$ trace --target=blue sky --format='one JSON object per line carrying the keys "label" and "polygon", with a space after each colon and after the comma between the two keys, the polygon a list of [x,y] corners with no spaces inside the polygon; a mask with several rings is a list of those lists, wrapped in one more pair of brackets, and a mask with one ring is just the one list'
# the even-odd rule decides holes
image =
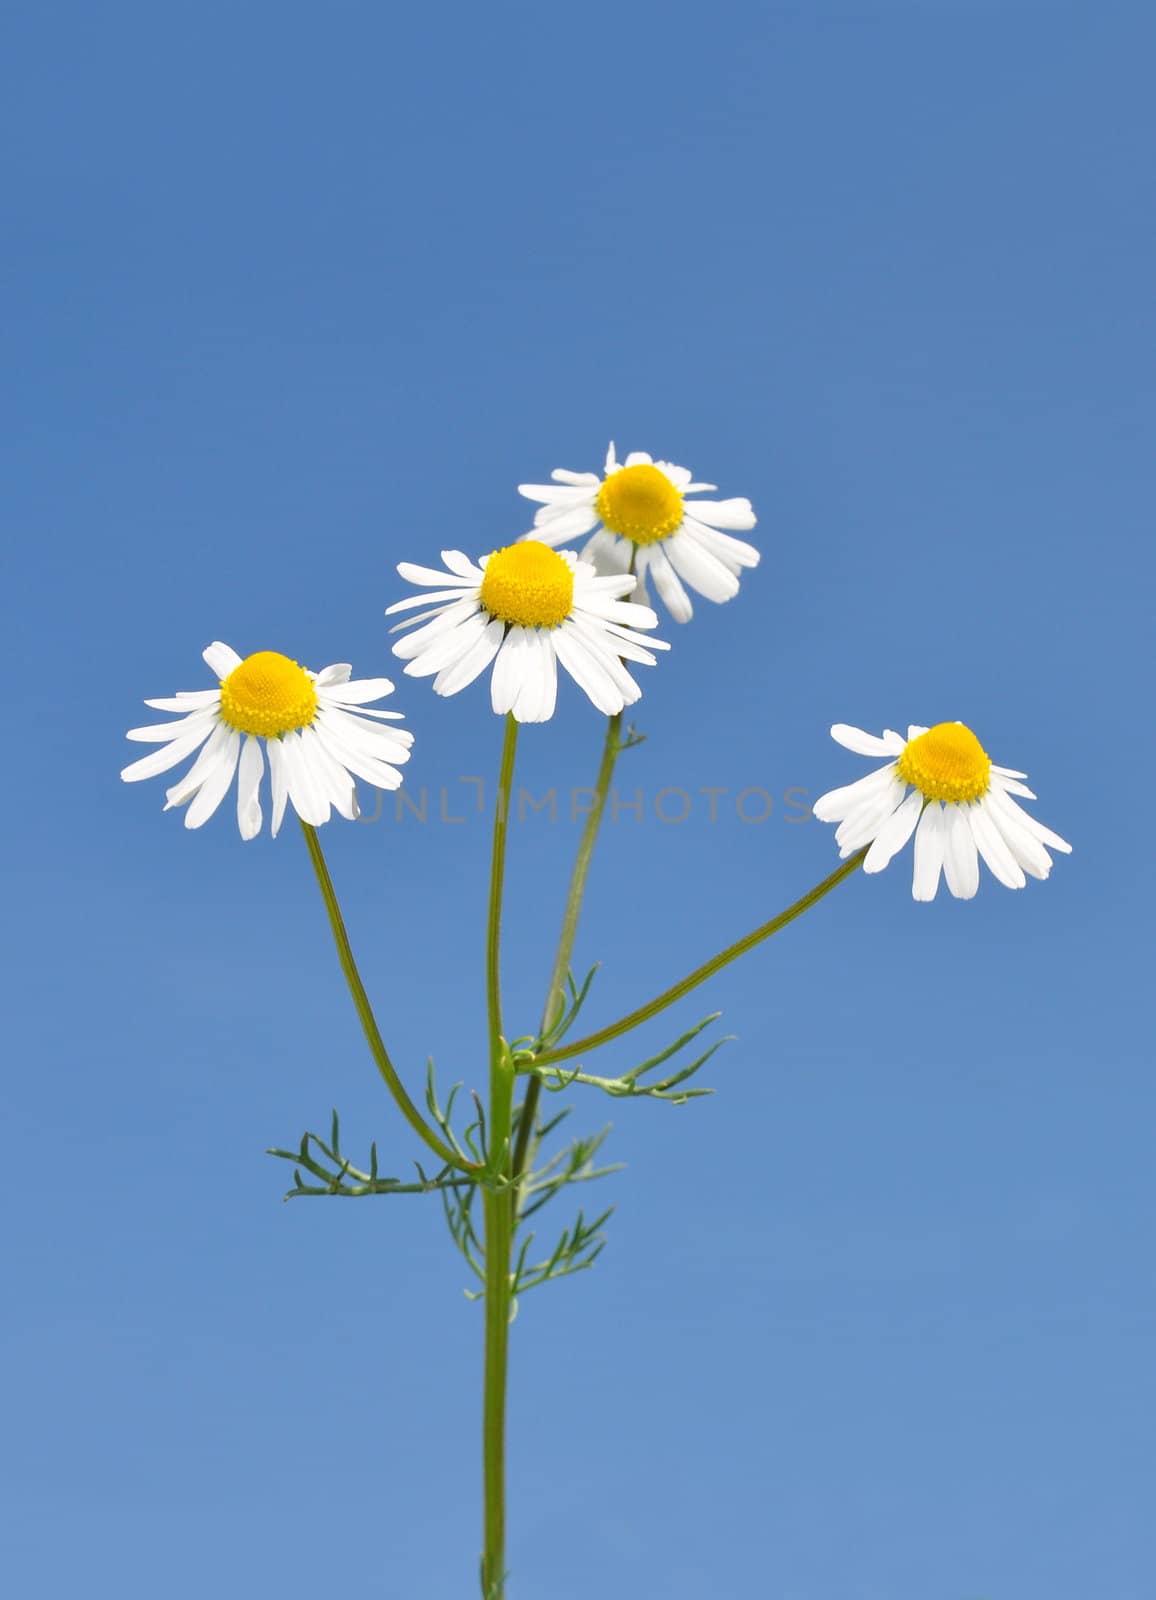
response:
{"label": "blue sky", "polygon": [[[787,822],[786,789],[820,792],[867,770],[826,729],[965,719],[1000,762],[1030,771],[1041,817],[1076,844],[1045,885],[913,906],[909,852],[879,879],[860,878],[677,1014],[720,1008],[737,1039],[712,1065],[718,1095],[683,1109],[580,1101],[575,1127],[614,1121],[613,1239],[596,1272],[527,1298],[516,1325],[511,1410],[511,1562],[516,1600],[720,1595],[799,1600],[1145,1600],[1153,1592],[1153,1231],[1150,904],[1153,264],[1150,7],[964,3],[652,6],[22,6],[9,16],[0,100],[9,227],[6,441],[9,718],[4,1380],[6,1571],[42,1596],[332,1592],[433,1599],[470,1593],[479,1541],[479,1318],[432,1201],[279,1202],[289,1173],[261,1153],[342,1111],[349,1143],[402,1167],[414,1154],[363,1053],[296,833],[242,847],[228,813],[196,835],[162,812],[161,786],[118,783],[142,697],[201,685],[209,639],[389,672],[385,606],[403,593],[394,562],[501,545],[530,525],[515,484],[601,463],[608,439],[669,458],[756,504],[763,561],[733,605],[702,608],[646,685],[620,787],[644,805],[604,830],[578,956],[604,962],[589,1014],[607,1020],[795,897],[834,864],[830,829]],[[495,773],[500,731],[480,687],[448,703],[404,679],[397,697],[418,739],[408,781],[466,820],[331,826],[324,839],[391,1048],[412,1082],[432,1050],[444,1079],[481,1083],[485,827],[461,778]],[[576,829],[539,815],[513,830],[507,1014],[537,1018]],[[573,691],[552,724],[523,738],[523,776],[536,793],[592,781],[600,721]],[[652,799],[672,785],[696,797],[685,824],[660,823]],[[776,797],[766,823],[742,823],[732,802],[748,786]],[[701,788],[728,790],[712,824]]]}

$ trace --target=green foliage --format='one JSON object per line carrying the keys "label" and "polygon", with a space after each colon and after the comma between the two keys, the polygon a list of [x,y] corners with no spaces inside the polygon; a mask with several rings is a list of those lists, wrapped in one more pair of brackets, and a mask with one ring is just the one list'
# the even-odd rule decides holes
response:
{"label": "green foliage", "polygon": [[[417,1182],[408,1182],[379,1174],[376,1140],[370,1145],[369,1171],[356,1168],[341,1152],[338,1111],[332,1110],[329,1142],[311,1132],[304,1133],[297,1151],[269,1148],[266,1153],[295,1164],[294,1185],[283,1198],[287,1200],[300,1196],[335,1195],[345,1197],[386,1194],[417,1194],[466,1185],[473,1181],[457,1173],[457,1169],[447,1166],[430,1178],[416,1161]],[[311,1184],[304,1181],[303,1172],[319,1181]]]}
{"label": "green foliage", "polygon": [[[456,1158],[482,1168],[475,1176],[448,1163],[431,1176],[416,1162],[416,1182],[380,1173],[376,1140],[371,1144],[367,1171],[355,1166],[341,1149],[339,1115],[333,1111],[328,1139],[307,1131],[296,1150],[272,1149],[268,1153],[294,1164],[294,1184],[285,1197],[337,1195],[347,1197],[438,1193],[450,1236],[478,1286],[464,1291],[470,1300],[484,1297],[485,1243],[476,1208],[478,1189],[508,1191],[515,1218],[515,1249],[509,1274],[513,1316],[519,1296],[532,1288],[592,1268],[607,1242],[604,1230],[614,1208],[608,1207],[589,1221],[581,1208],[547,1252],[532,1254],[540,1231],[526,1225],[572,1185],[595,1181],[622,1170],[621,1164],[599,1164],[597,1158],[612,1128],[572,1138],[537,1166],[538,1152],[574,1111],[568,1105],[533,1129],[526,1170],[515,1178],[493,1171],[487,1141],[485,1108],[476,1092],[468,1099],[472,1115],[458,1128],[454,1120],[463,1084],[455,1083],[441,1103],[432,1059],[428,1060],[424,1101],[432,1123]],[[515,1072],[555,1094],[574,1086],[593,1087],[614,1098],[651,1098],[678,1105],[714,1091],[686,1085],[727,1039],[718,1039],[686,1065],[658,1077],[653,1076],[702,1034],[720,1013],[711,1013],[656,1054],[619,1077],[603,1077],[538,1062],[537,1058],[556,1048],[579,1017],[598,969],[595,965],[580,983],[568,971],[565,998],[554,1020],[540,1034],[517,1039],[508,1053]],[[527,1109],[525,1101],[514,1112],[515,1136]]]}

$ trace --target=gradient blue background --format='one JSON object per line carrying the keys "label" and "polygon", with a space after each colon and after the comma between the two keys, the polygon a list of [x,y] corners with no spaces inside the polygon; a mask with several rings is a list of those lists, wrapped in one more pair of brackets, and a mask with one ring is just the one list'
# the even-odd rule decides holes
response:
{"label": "gradient blue background", "polygon": [[[530,525],[516,482],[600,464],[608,438],[670,458],[756,503],[763,563],[731,606],[701,609],[646,685],[621,786],[644,789],[648,815],[605,828],[578,953],[606,960],[589,1015],[605,1020],[775,910],[832,868],[831,829],[735,817],[739,788],[824,790],[867,771],[826,729],[964,718],[1039,790],[1038,815],[1076,843],[1047,884],[913,906],[909,851],[882,879],[860,880],[679,1011],[686,1022],[717,1005],[739,1038],[715,1063],[716,1097],[683,1110],[582,1100],[576,1127],[614,1119],[613,1239],[596,1273],[527,1298],[516,1326],[511,1411],[511,1564],[515,1599],[1146,1600],[1156,1591],[1151,1018],[1151,703],[1153,284],[1151,7],[1008,4],[438,5],[25,5],[9,11],[1,99],[7,195],[6,832],[2,1562],[14,1593],[187,1597],[339,1592],[423,1600],[472,1595],[479,1538],[479,1319],[433,1201],[279,1203],[290,1171],[261,1153],[342,1110],[351,1151],[375,1137],[397,1171],[414,1153],[362,1050],[296,830],[242,847],[229,809],[198,835],[161,811],[163,784],[119,784],[141,698],[207,682],[198,654],[209,639],[389,672],[384,606],[404,591],[392,567],[454,545],[479,554]],[[480,1083],[485,828],[458,777],[495,771],[499,730],[480,687],[448,703],[401,679],[416,748],[409,784],[447,789],[461,824],[331,826],[324,838],[391,1047],[413,1082],[431,1049],[445,1078]],[[529,1028],[540,1005],[575,829],[534,817],[514,834],[507,1014]],[[571,690],[553,724],[523,739],[528,785],[589,783],[601,738],[597,715]],[[657,822],[652,797],[661,786],[727,786],[718,821]]]}

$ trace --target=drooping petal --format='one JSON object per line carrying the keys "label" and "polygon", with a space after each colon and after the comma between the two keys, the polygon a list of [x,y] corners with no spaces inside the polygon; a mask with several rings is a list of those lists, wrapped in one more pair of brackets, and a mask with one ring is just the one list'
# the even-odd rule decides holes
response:
{"label": "drooping petal", "polygon": [[824,822],[837,823],[842,821],[857,807],[877,791],[881,793],[891,783],[895,781],[895,764],[892,762],[851,784],[829,791],[817,799],[812,809],[817,819]]}
{"label": "drooping petal", "polygon": [[913,884],[913,898],[918,901],[929,902],[935,899],[943,866],[945,845],[945,827],[942,804],[931,800],[923,811],[915,837]]}
{"label": "drooping petal", "polygon": [[553,632],[552,643],[559,661],[599,711],[606,715],[614,715],[623,708],[622,695],[605,666],[584,649],[576,630],[572,624],[564,624]]}
{"label": "drooping petal", "polygon": [[970,899],[976,894],[979,882],[979,869],[977,849],[964,807],[952,803],[945,809],[945,824],[944,873],[949,891],[955,898]]}
{"label": "drooping petal", "polygon": [[233,730],[223,722],[219,722],[202,749],[197,759],[181,779],[166,791],[166,810],[184,805],[195,795],[215,768]]}
{"label": "drooping petal", "polygon": [[453,695],[473,682],[492,662],[500,647],[505,633],[505,625],[498,619],[491,619],[482,634],[452,663],[441,670],[434,679],[433,688],[436,694],[446,696]]}
{"label": "drooping petal", "polygon": [[197,829],[210,819],[223,800],[233,779],[240,753],[241,735],[234,729],[226,727],[227,738],[214,766],[209,772],[200,788],[190,803],[184,817],[184,826],[188,829]]}
{"label": "drooping petal", "polygon": [[247,841],[259,834],[262,823],[262,811],[260,801],[260,784],[264,769],[264,761],[259,738],[248,734],[241,749],[238,771],[237,812],[238,825],[242,839]]}
{"label": "drooping petal", "polygon": [[1025,876],[991,818],[982,800],[966,807],[966,815],[979,852],[995,877],[1007,887],[1015,889],[1024,888],[1026,881]]}
{"label": "drooping petal", "polygon": [[723,603],[733,598],[739,592],[739,580],[731,570],[690,533],[684,530],[665,542],[665,553],[675,571],[686,584],[712,602]]}
{"label": "drooping petal", "polygon": [[283,820],[288,794],[287,774],[283,756],[283,742],[280,738],[269,741],[267,746],[270,772],[271,798],[271,837],[276,838]]}
{"label": "drooping petal", "polygon": [[309,762],[299,732],[290,732],[282,738],[282,749],[290,800],[300,819],[315,827],[324,825],[329,819],[331,804],[325,785]]}
{"label": "drooping petal", "polygon": [[870,874],[883,870],[894,856],[907,842],[917,825],[923,805],[922,796],[914,789],[882,825],[871,844],[863,864],[863,870]]}
{"label": "drooping petal", "polygon": [[693,617],[693,605],[669,560],[660,547],[652,547],[639,553],[639,569],[648,571],[653,578],[659,596],[675,621],[682,623],[688,622]]}

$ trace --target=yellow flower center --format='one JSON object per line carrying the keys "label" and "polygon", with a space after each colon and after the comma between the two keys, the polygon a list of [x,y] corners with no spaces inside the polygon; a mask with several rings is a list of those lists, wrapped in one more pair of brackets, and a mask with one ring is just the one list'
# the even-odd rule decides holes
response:
{"label": "yellow flower center", "polygon": [[553,628],[565,621],[572,608],[574,581],[571,567],[558,553],[537,540],[527,540],[496,551],[487,560],[480,596],[482,606],[494,617],[506,623],[520,626]]}
{"label": "yellow flower center", "polygon": [[246,658],[221,684],[221,714],[224,720],[239,731],[270,738],[312,723],[318,703],[313,680],[299,664],[276,652],[260,651]]}
{"label": "yellow flower center", "polygon": [[921,792],[929,800],[955,802],[974,801],[987,792],[992,762],[972,731],[961,723],[940,723],[907,743],[897,763],[898,776]]}
{"label": "yellow flower center", "polygon": [[681,493],[659,468],[644,463],[625,467],[607,477],[597,496],[596,509],[603,523],[609,530],[638,544],[650,544],[666,538],[675,532],[683,521],[683,499]]}

